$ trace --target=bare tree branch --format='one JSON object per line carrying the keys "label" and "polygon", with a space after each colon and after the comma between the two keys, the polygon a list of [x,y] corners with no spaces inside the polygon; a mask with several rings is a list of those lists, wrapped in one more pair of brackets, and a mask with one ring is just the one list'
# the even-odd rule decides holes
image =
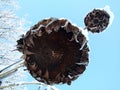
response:
{"label": "bare tree branch", "polygon": [[4,86],[0,86],[0,90],[1,89],[12,87],[23,85],[34,85],[32,84],[47,86],[45,87],[50,87],[51,89],[52,90],[59,90],[53,86],[48,85],[40,82],[34,81],[31,82],[20,82],[15,84],[11,84]]}
{"label": "bare tree branch", "polygon": [[[18,61],[8,66],[1,70],[0,69],[0,73],[14,65],[22,61],[24,60],[19,60],[21,61]],[[22,62],[22,63],[23,63],[24,62]]]}
{"label": "bare tree branch", "polygon": [[[24,61],[20,61],[22,62],[18,62],[20,63],[13,68],[4,72],[0,74],[0,78],[2,79],[8,76],[12,73],[14,72],[19,68],[23,66],[24,66]],[[2,70],[1,71],[1,72],[5,70],[6,69],[8,69],[6,68]],[[12,65],[8,66],[9,67]],[[13,63],[13,65],[14,65],[14,64]]]}

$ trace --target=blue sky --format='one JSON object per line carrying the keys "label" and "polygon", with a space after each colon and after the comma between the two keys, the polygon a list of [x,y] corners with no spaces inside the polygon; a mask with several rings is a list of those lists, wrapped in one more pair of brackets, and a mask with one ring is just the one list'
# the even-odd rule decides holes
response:
{"label": "blue sky", "polygon": [[[109,5],[115,17],[113,22],[111,26],[110,27],[106,29],[106,31],[99,34],[95,34],[89,33],[89,43],[88,41],[90,48],[90,62],[85,72],[75,81],[69,86],[65,84],[66,85],[56,85],[57,88],[61,90],[120,90],[120,51],[120,34],[119,25],[117,24],[120,24],[120,16],[119,5],[120,1],[118,0],[72,0],[19,0],[20,6],[21,7],[17,13],[19,16],[23,16],[26,15],[25,19],[31,22],[32,23],[26,26],[30,27],[33,26],[35,24],[39,21],[45,18],[54,17],[61,18],[65,18],[76,24],[80,27],[84,28],[84,18],[87,13],[95,8],[102,8],[106,6],[107,5]],[[28,90],[38,90],[34,88],[37,86],[32,86],[32,88]]]}

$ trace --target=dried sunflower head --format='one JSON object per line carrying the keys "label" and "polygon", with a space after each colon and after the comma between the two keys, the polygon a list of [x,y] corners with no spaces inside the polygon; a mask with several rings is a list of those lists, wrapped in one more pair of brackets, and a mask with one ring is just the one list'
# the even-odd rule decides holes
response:
{"label": "dried sunflower head", "polygon": [[70,82],[78,78],[78,76],[84,72],[89,61],[88,59],[88,55],[89,49],[87,45],[87,43],[85,43],[86,39],[86,38],[82,33],[80,29],[76,26],[72,25],[69,21],[65,19],[49,18],[50,19],[45,19],[39,22],[35,25],[21,38],[16,42],[18,43],[17,46],[18,50],[24,54],[25,56],[25,62],[28,69],[30,73],[35,79],[39,81],[50,85],[53,84],[66,83],[69,85],[72,83]]}
{"label": "dried sunflower head", "polygon": [[84,22],[86,26],[86,28],[89,30],[87,31],[91,31],[93,33],[97,33],[101,32],[106,29],[109,23],[110,16],[105,10],[95,9],[94,10],[87,14],[84,20]]}

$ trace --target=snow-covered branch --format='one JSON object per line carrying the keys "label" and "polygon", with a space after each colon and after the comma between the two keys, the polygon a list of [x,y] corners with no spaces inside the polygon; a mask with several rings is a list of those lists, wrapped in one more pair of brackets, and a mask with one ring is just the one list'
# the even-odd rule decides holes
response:
{"label": "snow-covered branch", "polygon": [[[6,77],[10,75],[10,74],[14,72],[19,68],[23,66],[24,66],[24,61],[22,60],[21,62],[17,62],[20,64],[15,63],[16,65],[15,67],[14,64],[11,65],[5,68],[0,71],[0,77],[1,79]],[[13,66],[14,66],[14,68],[9,68]],[[1,73],[1,72],[5,70],[5,72]],[[7,70],[6,71],[6,69],[7,69]]]}
{"label": "snow-covered branch", "polygon": [[[26,78],[25,75],[25,71],[24,71],[22,66],[24,66],[24,62],[21,62],[17,64],[14,65],[12,64],[20,60],[21,54],[18,52],[13,50],[15,50],[16,49],[15,44],[16,46],[16,41],[19,37],[24,31],[22,30],[25,30],[24,25],[24,20],[25,22],[24,18],[21,18],[15,14],[16,9],[17,11],[18,6],[17,1],[19,0],[0,0],[0,83],[2,83],[1,86],[7,85],[12,83],[16,83],[18,81],[22,81]],[[19,88],[18,86],[17,89]],[[5,90],[7,90],[6,88]]]}

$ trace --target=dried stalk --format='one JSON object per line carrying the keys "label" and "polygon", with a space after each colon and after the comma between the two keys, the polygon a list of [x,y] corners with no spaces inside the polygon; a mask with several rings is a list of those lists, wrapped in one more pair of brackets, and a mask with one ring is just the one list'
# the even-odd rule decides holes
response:
{"label": "dried stalk", "polygon": [[[19,61],[18,65],[17,65],[13,68],[12,69],[4,71],[5,70],[6,69],[8,68],[3,69],[2,72],[3,70],[4,72],[0,74],[0,79],[2,79],[8,76],[16,71],[17,71],[17,69],[23,66],[24,66],[24,62],[23,59],[20,63]],[[15,64],[13,64],[7,67],[9,67],[9,68]],[[16,64],[18,63],[16,63],[14,63]]]}
{"label": "dried stalk", "polygon": [[53,86],[48,85],[40,82],[34,81],[32,82],[22,82],[14,84],[10,84],[5,86],[0,86],[0,89],[8,88],[17,86],[22,85],[31,85],[32,84],[33,85],[34,84],[46,86],[51,88],[51,90],[59,90]]}
{"label": "dried stalk", "polygon": [[0,73],[14,65],[22,61],[21,59],[20,61],[18,61],[8,66],[1,70],[0,69]]}

